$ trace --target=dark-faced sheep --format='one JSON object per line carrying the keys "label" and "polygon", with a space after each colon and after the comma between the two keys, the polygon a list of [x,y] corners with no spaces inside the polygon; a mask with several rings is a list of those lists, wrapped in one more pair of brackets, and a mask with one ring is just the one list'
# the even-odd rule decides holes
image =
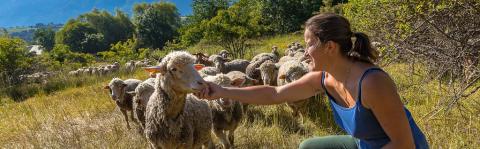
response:
{"label": "dark-faced sheep", "polygon": [[[213,123],[213,132],[219,139],[222,144],[226,149],[233,148],[234,142],[234,132],[239,125],[243,117],[243,113],[242,106],[240,102],[229,99],[224,98],[220,98],[220,99],[209,101],[209,105],[212,109]],[[232,80],[227,76],[223,74],[219,74],[215,76],[209,76],[204,79],[207,81],[209,81],[224,87],[230,87],[235,86],[239,87],[244,80],[240,78],[235,80]]]}
{"label": "dark-faced sheep", "polygon": [[129,122],[128,120],[128,116],[127,112],[130,111],[131,113],[131,119],[134,120],[134,117],[132,109],[133,109],[133,97],[129,94],[126,93],[129,92],[136,90],[135,89],[141,81],[136,79],[128,79],[124,81],[118,78],[113,78],[108,85],[105,86],[104,89],[108,89],[110,93],[111,98],[115,101],[116,105],[117,105],[124,116],[127,124],[127,128],[131,129],[130,128]]}
{"label": "dark-faced sheep", "polygon": [[193,66],[195,59],[191,54],[181,51],[177,51],[169,54],[164,58],[160,64],[159,72],[156,77],[155,84],[155,90],[147,104],[146,111],[145,134],[147,139],[153,148],[159,148],[168,149],[179,148],[194,149],[202,147],[202,145],[211,145],[211,137],[212,119],[211,110],[207,102],[199,99],[190,93],[199,91],[206,87],[206,83],[200,76]]}
{"label": "dark-faced sheep", "polygon": [[247,67],[250,63],[249,61],[241,59],[236,59],[229,62],[225,61],[227,60],[221,57],[216,57],[213,62],[214,62],[215,66],[220,72],[225,74],[231,71],[238,71],[245,72],[245,71]]}

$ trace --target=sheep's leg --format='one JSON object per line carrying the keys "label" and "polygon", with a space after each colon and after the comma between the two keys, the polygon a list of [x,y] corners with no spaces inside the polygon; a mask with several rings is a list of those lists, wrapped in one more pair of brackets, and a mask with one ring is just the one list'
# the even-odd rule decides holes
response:
{"label": "sheep's leg", "polygon": [[228,134],[229,144],[230,142],[231,148],[234,148],[234,130],[230,130]]}
{"label": "sheep's leg", "polygon": [[130,115],[131,113],[130,117],[131,116],[132,121],[138,124],[138,122],[134,117],[134,110],[131,110]]}
{"label": "sheep's leg", "polygon": [[206,142],[203,146],[203,148],[208,149],[215,149],[215,147],[211,138],[210,137],[209,141]]}
{"label": "sheep's leg", "polygon": [[218,139],[219,137],[220,141],[223,145],[225,149],[229,149],[230,148],[230,144],[228,140],[227,141],[227,136],[225,134],[222,130],[214,130],[214,132]]}
{"label": "sheep's leg", "polygon": [[130,127],[128,119],[127,111],[126,110],[122,110],[121,108],[122,115],[123,114],[127,124],[127,128],[130,129]]}

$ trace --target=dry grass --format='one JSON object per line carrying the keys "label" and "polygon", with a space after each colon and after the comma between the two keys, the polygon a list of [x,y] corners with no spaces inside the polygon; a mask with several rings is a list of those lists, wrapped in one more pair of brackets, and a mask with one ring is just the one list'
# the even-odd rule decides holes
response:
{"label": "dry grass", "polygon": [[[37,95],[22,102],[16,103],[4,98],[0,107],[0,148],[147,148],[147,142],[135,129],[128,130],[123,118],[113,102],[101,87],[109,81],[109,78],[100,78],[98,80],[77,88],[70,88],[47,95],[43,94]],[[480,93],[463,101],[461,110],[455,108],[451,112],[427,121],[424,116],[434,109],[440,97],[445,96],[437,81],[423,82],[424,73],[420,71],[413,77],[407,77],[410,71],[408,66],[403,64],[393,64],[384,69],[389,72],[396,82],[402,99],[413,115],[419,125],[426,135],[432,148],[478,148],[480,144],[478,137],[480,133],[480,113],[478,108]],[[325,99],[319,99],[308,114],[304,123],[300,123],[296,118],[292,117],[290,109],[286,105],[264,106],[252,106],[249,111],[242,125],[236,130],[235,148],[296,148],[303,139],[314,136],[344,134],[333,122],[332,115],[325,103]],[[282,48],[292,41],[301,41],[301,35],[283,35],[277,38],[263,39],[257,46],[259,50],[268,50],[273,44]],[[139,71],[133,75],[124,76],[120,78],[130,77],[144,79],[147,75],[143,72]]]}

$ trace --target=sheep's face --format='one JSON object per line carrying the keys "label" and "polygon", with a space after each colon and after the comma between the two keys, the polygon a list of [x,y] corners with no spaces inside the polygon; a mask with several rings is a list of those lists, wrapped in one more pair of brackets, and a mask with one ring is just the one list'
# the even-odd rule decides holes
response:
{"label": "sheep's face", "polygon": [[203,79],[194,67],[193,63],[194,63],[195,59],[193,56],[185,52],[172,52],[164,58],[160,65],[161,69],[160,74],[161,77],[165,77],[162,79],[169,82],[169,87],[178,92],[185,93],[192,93],[197,92],[201,90],[206,87],[205,81]]}
{"label": "sheep's face", "polygon": [[261,72],[261,77],[263,81],[264,85],[274,85],[272,84],[275,80],[273,79],[277,77],[276,75],[278,71],[278,69],[274,63],[270,61],[268,61],[264,63],[259,67],[260,74]]}
{"label": "sheep's face", "polygon": [[125,92],[125,88],[127,85],[122,80],[115,78],[108,84],[110,85],[105,86],[104,89],[108,89],[110,93],[112,100],[116,100],[123,99],[124,97]]}

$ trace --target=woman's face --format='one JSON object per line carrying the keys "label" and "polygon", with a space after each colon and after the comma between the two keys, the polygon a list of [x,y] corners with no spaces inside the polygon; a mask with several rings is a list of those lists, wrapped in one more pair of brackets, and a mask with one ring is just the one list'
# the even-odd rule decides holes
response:
{"label": "woman's face", "polygon": [[309,63],[309,70],[312,71],[320,71],[325,70],[325,65],[329,60],[329,56],[328,58],[327,53],[326,46],[325,45],[320,43],[319,38],[317,37],[311,32],[307,29],[306,28],[304,35],[304,37],[306,45],[306,50],[305,55],[310,62]]}

